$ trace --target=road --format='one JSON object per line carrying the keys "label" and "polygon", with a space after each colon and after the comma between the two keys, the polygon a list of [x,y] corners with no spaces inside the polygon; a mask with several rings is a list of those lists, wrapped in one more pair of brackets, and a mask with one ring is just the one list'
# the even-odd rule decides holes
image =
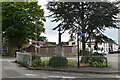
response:
{"label": "road", "polygon": [[[28,70],[27,68],[21,67],[17,64],[12,62],[16,59],[12,58],[4,58],[1,60],[0,61],[2,61],[2,77],[5,78],[41,78],[47,80],[54,80],[54,79],[56,80],[56,78],[59,79],[63,80],[66,79],[70,80],[74,79],[73,80],[78,78],[106,78],[104,79],[110,78],[120,78],[120,76],[119,76],[116,74],[92,74],[88,73],[90,74],[86,73],[74,73],[62,72],[52,71],[36,70]],[[112,62],[116,62],[116,58],[114,58],[118,55],[114,55],[115,56],[113,57],[112,57],[113,55],[109,55],[108,57],[110,57],[107,59],[114,61]],[[99,79],[95,79],[97,80]],[[111,79],[107,79],[109,80]]]}
{"label": "road", "polygon": [[107,55],[108,62],[109,66],[115,69],[120,70],[119,67],[120,69],[120,53],[118,54],[111,54]]}

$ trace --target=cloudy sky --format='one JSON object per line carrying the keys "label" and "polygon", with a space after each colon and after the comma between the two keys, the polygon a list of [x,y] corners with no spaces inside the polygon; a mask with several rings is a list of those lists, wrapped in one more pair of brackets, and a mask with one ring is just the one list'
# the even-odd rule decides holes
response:
{"label": "cloudy sky", "polygon": [[[53,42],[57,42],[58,44],[58,32],[54,30],[51,29],[53,28],[58,24],[50,21],[51,19],[50,18],[46,18],[45,26],[46,32],[45,30],[45,34],[41,34],[47,37],[48,41]],[[104,34],[110,38],[111,38],[117,42],[118,40],[118,30],[114,29],[106,29],[106,30]],[[48,0],[39,0],[38,4],[43,6],[41,7],[43,8],[45,12],[45,16],[47,16],[49,11],[46,9],[45,5],[46,5]],[[69,39],[69,35],[67,32],[63,34],[62,37],[62,41],[68,41]],[[49,0],[49,1],[50,1],[51,0]]]}

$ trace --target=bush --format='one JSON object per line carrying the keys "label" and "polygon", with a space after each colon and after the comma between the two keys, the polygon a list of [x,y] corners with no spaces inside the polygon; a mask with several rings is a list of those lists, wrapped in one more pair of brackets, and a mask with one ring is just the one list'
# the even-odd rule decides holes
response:
{"label": "bush", "polygon": [[81,58],[81,62],[85,63],[89,63],[91,65],[89,66],[96,67],[106,67],[107,65],[107,59],[103,54],[97,53],[95,53],[90,55],[84,56]]}
{"label": "bush", "polygon": [[94,56],[90,58],[89,61],[90,65],[93,67],[106,67],[107,65],[107,58],[103,56]]}
{"label": "bush", "polygon": [[36,53],[31,53],[32,57],[32,66],[35,67],[39,67],[41,64],[41,56],[39,55],[34,54]]}
{"label": "bush", "polygon": [[42,60],[41,59],[41,56],[39,55],[34,54],[36,53],[31,53],[32,57],[32,61],[38,59]]}
{"label": "bush", "polygon": [[32,67],[39,67],[41,64],[41,60],[39,59],[35,59],[37,60],[33,60],[32,63]]}
{"label": "bush", "polygon": [[54,56],[50,58],[49,62],[49,66],[52,67],[67,67],[68,63],[68,61],[65,57],[59,56]]}

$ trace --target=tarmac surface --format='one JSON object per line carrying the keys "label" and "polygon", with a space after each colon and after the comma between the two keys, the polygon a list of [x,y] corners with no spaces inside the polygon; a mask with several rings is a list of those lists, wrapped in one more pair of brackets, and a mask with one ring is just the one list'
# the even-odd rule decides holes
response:
{"label": "tarmac surface", "polygon": [[[80,70],[84,72],[75,73],[77,72],[70,72],[74,70],[74,71],[78,71],[78,70],[77,68],[71,68],[67,69],[70,71],[65,71],[65,72],[54,70],[56,71],[44,70],[30,70],[24,67],[18,65],[18,64],[12,62],[16,59],[14,58],[4,58],[0,60],[2,63],[2,77],[3,79],[1,80],[38,80],[36,79],[41,80],[81,80],[79,79],[84,80],[105,80],[103,79],[108,80],[119,80],[120,76],[119,74],[115,73],[109,73],[105,74],[107,73],[103,74],[105,73],[100,74],[96,73],[98,74],[94,73],[84,73],[85,70],[89,71],[92,70],[90,71],[103,72],[117,72],[119,71],[117,63],[118,65],[119,63],[118,64],[119,60],[117,57],[119,56],[116,54],[110,54],[112,55],[108,55],[108,57],[107,57],[111,66],[111,68],[89,68],[91,67],[87,68],[89,67],[86,68],[84,67],[80,69],[79,70],[80,72]],[[77,58],[73,57],[71,57],[75,59]],[[45,56],[44,59],[46,59]],[[118,63],[117,61],[118,59]]]}

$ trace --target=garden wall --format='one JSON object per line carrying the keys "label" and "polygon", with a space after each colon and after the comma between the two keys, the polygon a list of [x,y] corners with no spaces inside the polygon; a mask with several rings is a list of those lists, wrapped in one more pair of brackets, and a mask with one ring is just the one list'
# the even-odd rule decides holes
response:
{"label": "garden wall", "polygon": [[22,64],[31,66],[32,60],[32,55],[29,53],[23,53],[17,52],[17,59],[16,57],[17,62],[22,63]]}

